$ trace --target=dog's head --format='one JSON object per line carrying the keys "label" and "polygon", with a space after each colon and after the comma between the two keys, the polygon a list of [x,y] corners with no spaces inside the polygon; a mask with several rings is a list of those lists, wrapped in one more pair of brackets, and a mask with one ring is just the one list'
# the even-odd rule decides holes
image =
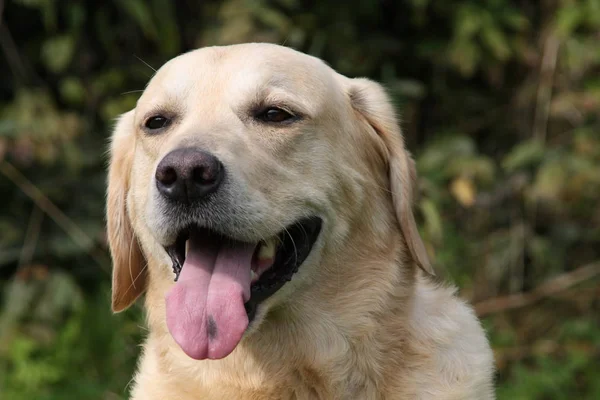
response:
{"label": "dog's head", "polygon": [[[317,59],[283,47],[263,43],[200,49],[178,57],[165,64],[150,81],[135,109],[121,116],[112,138],[107,210],[109,241],[114,265],[112,308],[118,312],[128,307],[148,286],[147,260],[157,260],[149,268],[161,269],[155,275],[176,280],[166,295],[166,321],[172,335],[186,353],[195,358],[221,358],[232,352],[257,311],[291,294],[310,270],[318,269],[327,246],[340,249],[358,221],[398,226],[415,263],[428,272],[432,272],[411,211],[415,165],[406,151],[392,107],[382,87],[365,79],[349,79],[337,73]],[[393,215],[381,216],[371,212],[374,192],[385,198]]]}

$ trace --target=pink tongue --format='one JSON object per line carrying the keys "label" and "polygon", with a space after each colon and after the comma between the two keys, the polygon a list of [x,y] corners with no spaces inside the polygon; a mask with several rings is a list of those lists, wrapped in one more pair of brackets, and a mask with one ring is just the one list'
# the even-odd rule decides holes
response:
{"label": "pink tongue", "polygon": [[239,342],[248,325],[248,318],[244,305],[250,298],[250,276],[251,262],[255,245],[230,241],[219,242],[205,235],[197,234],[191,236],[188,243],[188,251],[178,281],[166,296],[167,326],[172,336],[186,354],[195,359],[220,359],[230,354]]}

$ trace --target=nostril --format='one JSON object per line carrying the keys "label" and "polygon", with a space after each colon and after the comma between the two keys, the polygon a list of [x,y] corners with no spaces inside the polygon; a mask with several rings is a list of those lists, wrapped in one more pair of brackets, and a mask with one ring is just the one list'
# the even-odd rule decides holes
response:
{"label": "nostril", "polygon": [[218,165],[205,165],[201,166],[197,166],[193,169],[192,173],[192,177],[193,181],[199,184],[210,184],[216,181],[219,175],[220,169]]}
{"label": "nostril", "polygon": [[170,167],[168,167],[157,170],[156,175],[156,179],[161,183],[164,185],[170,185],[174,184],[177,180],[177,174],[174,168]]}

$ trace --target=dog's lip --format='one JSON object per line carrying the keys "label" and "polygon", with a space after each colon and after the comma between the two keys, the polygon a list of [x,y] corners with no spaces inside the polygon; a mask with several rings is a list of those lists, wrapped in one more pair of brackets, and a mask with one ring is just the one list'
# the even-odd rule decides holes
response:
{"label": "dog's lip", "polygon": [[[323,221],[319,216],[313,216],[300,219],[270,238],[269,240],[275,240],[277,244],[271,266],[261,269],[258,279],[254,279],[251,284],[251,293],[250,300],[245,304],[250,322],[255,315],[258,305],[271,296],[287,283],[299,269],[311,252],[319,236]],[[190,225],[180,230],[175,241],[170,245],[164,247],[171,259],[176,282],[184,264],[186,249],[186,242],[189,237],[191,229],[202,230],[209,234],[217,235],[224,240],[234,240],[254,244],[256,256],[264,240],[253,241],[241,240],[222,234],[211,229],[203,228],[194,225]]]}

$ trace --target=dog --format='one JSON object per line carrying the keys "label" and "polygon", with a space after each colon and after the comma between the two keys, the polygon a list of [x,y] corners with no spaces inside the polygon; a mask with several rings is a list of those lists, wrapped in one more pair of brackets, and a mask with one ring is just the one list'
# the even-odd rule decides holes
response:
{"label": "dog", "polygon": [[253,43],[197,49],[170,60],[155,73],[133,110],[119,117],[111,138],[107,198],[107,232],[113,264],[112,308],[116,313],[125,310],[144,292],[148,332],[131,391],[133,400],[252,399],[493,399],[493,354],[474,311],[454,294],[456,289],[437,283],[411,209],[416,176],[414,163],[406,149],[390,98],[381,85],[365,78],[347,78],[316,58],[279,45]]}

